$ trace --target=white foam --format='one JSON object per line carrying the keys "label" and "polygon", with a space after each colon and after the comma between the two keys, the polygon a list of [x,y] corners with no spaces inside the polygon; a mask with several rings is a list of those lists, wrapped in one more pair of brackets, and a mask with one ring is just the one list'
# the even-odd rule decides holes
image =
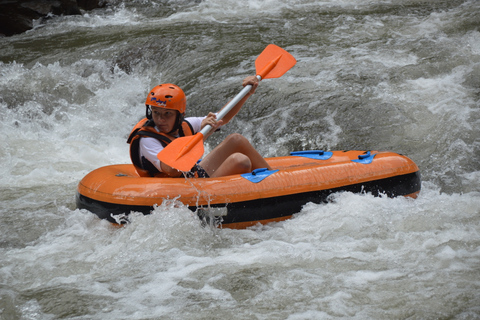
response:
{"label": "white foam", "polygon": [[[70,66],[62,66],[58,63],[47,65],[37,64],[31,69],[16,63],[2,66],[3,74],[3,91],[9,95],[23,95],[28,92],[23,104],[10,107],[4,103],[1,107],[4,111],[2,117],[4,141],[0,152],[5,158],[1,171],[0,184],[4,186],[27,186],[36,184],[69,183],[85,174],[85,170],[92,170],[99,166],[114,163],[129,163],[128,146],[125,142],[130,129],[144,111],[141,101],[146,87],[145,79],[140,80],[135,76],[130,76],[120,71],[112,74],[110,68],[105,64],[86,59],[77,62]],[[60,92],[66,93],[57,100],[53,97]],[[65,180],[65,171],[71,172],[69,179]],[[19,84],[20,79],[25,80]]]}
{"label": "white foam", "polygon": [[[2,198],[0,233],[0,269],[2,310],[26,318],[144,319],[149,318],[281,318],[285,319],[348,318],[380,318],[478,317],[478,289],[480,192],[478,185],[478,104],[475,86],[478,72],[479,34],[476,30],[462,33],[458,20],[462,6],[477,7],[468,1],[456,9],[436,11],[426,17],[416,13],[401,15],[396,10],[431,9],[417,3],[393,7],[391,12],[376,14],[376,8],[389,7],[389,2],[341,1],[220,2],[215,1],[172,3],[183,9],[169,18],[145,14],[139,5],[135,12],[129,7],[75,17],[63,17],[43,29],[3,41],[13,49],[34,37],[60,33],[77,28],[100,29],[103,40],[103,26],[134,26],[140,20],[143,28],[164,23],[179,24],[193,17],[226,23],[264,16],[274,20],[286,12],[280,23],[289,32],[306,21],[304,13],[312,10],[331,23],[331,37],[326,33],[290,38],[285,42],[298,59],[297,65],[279,80],[262,82],[257,107],[265,100],[276,107],[265,113],[245,110],[260,117],[253,120],[245,116],[238,126],[253,138],[260,138],[259,149],[275,155],[287,155],[291,144],[305,146],[325,144],[330,147],[384,143],[411,152],[424,176],[422,190],[417,200],[342,193],[331,196],[329,204],[308,204],[290,220],[242,230],[204,228],[194,213],[173,200],[164,203],[148,216],[131,212],[131,223],[120,229],[86,211],[74,209],[75,185],[88,171],[111,163],[129,163],[126,136],[144,111],[143,101],[152,81],[161,81],[160,69],[125,72],[107,63],[116,47],[94,51],[89,59],[45,55],[41,61],[58,60],[54,63],[0,63],[1,149],[0,186]],[[348,132],[352,125],[363,131],[381,129],[385,110],[405,129],[400,137],[381,136],[371,141]],[[220,84],[206,73],[188,94],[197,95],[204,84],[213,90]],[[276,40],[279,33],[264,32],[258,42]],[[240,74],[250,70],[247,61],[234,70]],[[315,137],[306,137],[302,124],[315,131]],[[203,45],[191,37],[191,46]],[[279,124],[270,122],[270,117],[277,117]],[[224,81],[235,83],[234,75]],[[208,45],[222,45],[211,39]]]}

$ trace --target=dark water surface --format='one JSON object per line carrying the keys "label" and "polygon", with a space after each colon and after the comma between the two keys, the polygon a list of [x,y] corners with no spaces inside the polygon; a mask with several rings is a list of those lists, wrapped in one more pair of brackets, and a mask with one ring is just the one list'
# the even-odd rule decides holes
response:
{"label": "dark water surface", "polygon": [[[342,318],[367,319],[476,319],[480,317],[480,13],[479,1],[243,1],[112,1],[108,7],[78,16],[56,17],[25,34],[0,39],[0,162],[0,319],[331,319]],[[145,94],[157,83],[172,82],[183,87],[188,97],[188,115],[201,115],[218,110],[241,89],[242,78],[254,73],[254,61],[269,42],[281,46],[298,58],[298,64],[281,78],[265,80],[235,119],[207,141],[207,152],[232,131],[247,136],[264,156],[282,156],[293,150],[316,149],[390,150],[408,155],[420,166],[424,186],[418,200],[375,198],[369,195],[338,194],[326,205],[309,204],[290,221],[241,230],[202,228],[188,209],[165,203],[150,216],[134,215],[129,227],[117,229],[86,211],[75,210],[74,195],[79,180],[90,171],[104,165],[129,162],[127,138],[131,128],[144,113]]]}

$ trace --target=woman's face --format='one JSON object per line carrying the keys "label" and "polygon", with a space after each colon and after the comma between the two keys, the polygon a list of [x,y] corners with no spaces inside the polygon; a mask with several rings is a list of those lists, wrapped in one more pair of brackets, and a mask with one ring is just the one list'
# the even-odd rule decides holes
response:
{"label": "woman's face", "polygon": [[152,118],[157,128],[163,133],[168,133],[173,130],[175,123],[177,112],[176,110],[162,108],[158,107],[152,107],[154,106],[151,107],[152,113]]}

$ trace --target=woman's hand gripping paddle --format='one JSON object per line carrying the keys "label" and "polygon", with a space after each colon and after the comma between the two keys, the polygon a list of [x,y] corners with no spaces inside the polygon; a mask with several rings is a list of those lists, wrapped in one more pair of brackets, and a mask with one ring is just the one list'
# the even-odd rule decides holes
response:
{"label": "woman's hand gripping paddle", "polygon": [[[203,137],[213,128],[208,124],[199,132],[192,136],[177,138],[164,148],[157,156],[160,161],[171,167],[184,172],[189,171],[202,156],[204,152]],[[295,58],[289,53],[276,45],[270,44],[264,50],[258,57],[255,62],[257,77],[260,80],[280,77],[296,64]],[[217,121],[222,119],[251,89],[252,85],[248,85],[217,114]]]}

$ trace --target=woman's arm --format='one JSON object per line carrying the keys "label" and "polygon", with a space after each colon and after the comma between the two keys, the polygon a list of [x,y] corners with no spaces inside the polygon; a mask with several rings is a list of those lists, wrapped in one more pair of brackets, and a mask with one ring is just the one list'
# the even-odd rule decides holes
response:
{"label": "woman's arm", "polygon": [[167,165],[162,162],[160,162],[160,166],[162,170],[161,171],[171,177],[180,177],[182,174],[182,172]]}
{"label": "woman's arm", "polygon": [[144,157],[151,163],[160,171],[172,177],[177,177],[181,176],[181,172],[159,161],[157,157],[158,153],[163,150],[163,147],[159,141],[153,138],[149,137],[142,137],[140,141],[140,155]]}
{"label": "woman's arm", "polygon": [[244,79],[242,84],[244,87],[248,85],[252,85],[252,88],[248,94],[244,97],[233,107],[231,111],[226,114],[223,118],[223,124],[227,123],[239,112],[243,105],[247,100],[255,91],[258,86],[259,82],[258,78],[255,76],[249,76]]}

